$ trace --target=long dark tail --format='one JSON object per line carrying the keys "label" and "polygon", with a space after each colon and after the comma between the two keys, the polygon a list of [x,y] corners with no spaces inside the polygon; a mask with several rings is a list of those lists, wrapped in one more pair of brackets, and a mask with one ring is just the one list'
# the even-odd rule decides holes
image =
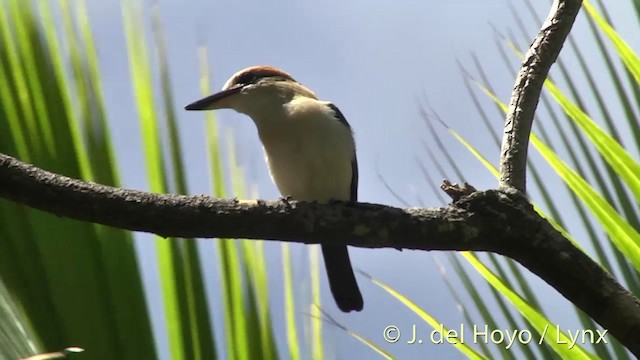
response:
{"label": "long dark tail", "polygon": [[338,245],[323,245],[321,246],[327,273],[328,279],[331,291],[336,302],[340,310],[344,312],[359,311],[363,310],[363,299],[356,281],[350,260],[347,247]]}

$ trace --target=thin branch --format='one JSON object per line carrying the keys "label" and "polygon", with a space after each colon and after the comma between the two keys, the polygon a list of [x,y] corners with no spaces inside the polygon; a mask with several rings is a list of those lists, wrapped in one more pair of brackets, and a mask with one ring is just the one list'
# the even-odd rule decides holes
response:
{"label": "thin branch", "polygon": [[518,191],[504,190],[475,191],[444,208],[397,208],[373,204],[338,202],[327,204],[291,201],[286,199],[278,201],[242,201],[235,199],[218,199],[203,195],[195,196],[156,194],[117,188],[86,182],[51,173],[0,153],[0,197],[57,215],[135,231],[141,231],[176,237],[217,237],[267,239],[304,243],[343,244],[371,248],[387,247],[424,250],[487,251],[505,255],[514,259],[542,278],[606,329],[636,355],[640,357],[640,301],[620,285],[604,270],[552,228],[548,222],[537,214],[527,200]]}
{"label": "thin branch", "polygon": [[582,4],[582,0],[554,0],[550,13],[524,58],[513,89],[508,112],[505,123],[501,150],[500,165],[500,188],[512,187],[522,192],[526,192],[526,167],[529,138],[535,113],[542,88],[551,67],[556,60],[571,29]]}

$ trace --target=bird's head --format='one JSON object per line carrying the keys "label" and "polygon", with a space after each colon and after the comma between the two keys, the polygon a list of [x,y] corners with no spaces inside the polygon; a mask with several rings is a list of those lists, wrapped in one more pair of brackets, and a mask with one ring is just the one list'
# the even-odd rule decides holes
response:
{"label": "bird's head", "polygon": [[303,96],[316,99],[315,94],[292,78],[288,73],[271,66],[253,66],[237,72],[226,82],[221,91],[196,101],[186,106],[185,110],[208,110],[229,108],[250,116],[264,112],[271,112],[298,96]]}

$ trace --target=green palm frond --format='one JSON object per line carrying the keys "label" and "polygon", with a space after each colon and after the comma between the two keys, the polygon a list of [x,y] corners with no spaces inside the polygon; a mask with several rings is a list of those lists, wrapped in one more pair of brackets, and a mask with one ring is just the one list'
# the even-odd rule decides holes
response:
{"label": "green palm frond", "polygon": [[[14,299],[27,316],[23,329],[33,329],[33,335],[17,335],[31,347],[18,349],[25,356],[79,345],[86,349],[84,356],[94,359],[152,359],[157,357],[156,344],[165,334],[156,339],[152,330],[133,236],[130,232],[58,218],[0,200],[0,276],[9,291],[0,293],[0,300],[9,303]],[[38,12],[29,1],[3,0],[0,4],[0,77],[0,151],[61,174],[116,186],[120,183],[102,92],[98,61],[84,2],[59,1],[63,27],[58,29],[54,24],[49,2],[38,3]],[[213,330],[197,239],[167,239],[155,237],[164,307],[164,314],[171,357],[175,359],[210,359],[225,355],[232,359],[278,358],[269,308],[266,270],[262,245],[254,241],[240,244],[235,240],[216,239],[225,303],[221,316],[225,317],[226,329],[217,333]],[[140,3],[123,3],[122,9],[133,92],[137,107],[149,190],[156,192],[188,193],[183,159],[163,35],[156,7],[152,33],[156,52],[149,51]],[[221,141],[214,118],[209,118],[206,126],[211,167],[213,194],[225,197]],[[242,195],[245,187],[242,172],[232,158],[229,179],[235,195]],[[223,351],[217,348],[216,335],[228,342]],[[260,337],[259,349],[247,341]],[[202,77],[203,84],[210,81],[205,71]],[[161,86],[158,93],[154,86],[157,78]],[[70,54],[68,63],[63,62],[64,54]],[[20,347],[20,340],[8,340]]]}

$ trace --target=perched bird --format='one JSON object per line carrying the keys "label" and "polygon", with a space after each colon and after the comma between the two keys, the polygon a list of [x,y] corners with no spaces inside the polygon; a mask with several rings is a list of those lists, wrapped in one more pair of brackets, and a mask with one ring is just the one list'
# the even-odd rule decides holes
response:
{"label": "perched bird", "polygon": [[[326,202],[333,200],[357,201],[358,172],[354,140],[350,126],[338,108],[329,102],[319,100],[313,92],[295,80],[286,72],[270,66],[253,66],[237,72],[226,82],[221,91],[185,106],[185,110],[210,110],[227,108],[248,115],[256,125],[264,150],[271,176],[282,196],[289,196],[296,200]],[[346,312],[363,310],[363,300],[355,278],[346,245],[321,245],[331,291],[340,310]]]}

